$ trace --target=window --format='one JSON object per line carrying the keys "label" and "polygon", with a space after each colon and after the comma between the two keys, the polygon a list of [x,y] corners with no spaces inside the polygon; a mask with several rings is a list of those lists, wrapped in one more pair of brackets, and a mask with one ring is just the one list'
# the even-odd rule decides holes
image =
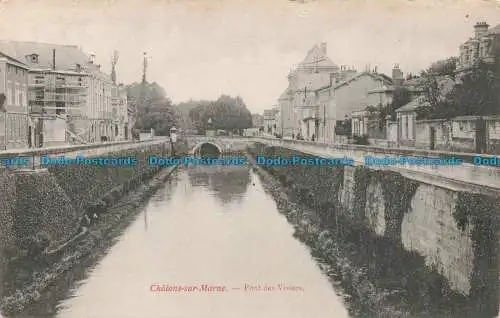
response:
{"label": "window", "polygon": [[17,85],[12,85],[11,89],[12,99],[11,98],[12,104],[18,105],[17,104],[16,87],[16,86]]}
{"label": "window", "polygon": [[9,81],[8,80],[6,93],[7,97],[7,105],[12,105],[12,83],[13,82]]}
{"label": "window", "polygon": [[20,85],[21,84],[17,83],[15,85],[15,105],[21,105],[22,101],[22,96],[20,95],[21,93],[20,89]]}
{"label": "window", "polygon": [[27,106],[28,105],[27,96],[27,92],[26,87],[27,86],[23,85],[22,92],[22,104],[23,106]]}

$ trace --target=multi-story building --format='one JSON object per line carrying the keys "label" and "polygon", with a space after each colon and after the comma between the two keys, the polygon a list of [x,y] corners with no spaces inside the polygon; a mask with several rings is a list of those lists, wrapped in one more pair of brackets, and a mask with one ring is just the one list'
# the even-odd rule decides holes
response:
{"label": "multi-story building", "polygon": [[95,64],[95,54],[88,55],[76,46],[51,44],[32,42],[0,41],[0,49],[18,60],[22,60],[29,67],[28,80],[28,95],[33,145],[37,147],[53,146],[72,143],[83,143],[115,139],[112,127],[111,91],[113,84],[109,76],[100,70],[100,65]]}
{"label": "multi-story building", "polygon": [[274,108],[270,109],[264,110],[263,119],[264,117],[264,133],[269,135],[273,135],[275,133],[276,127],[276,108]]}
{"label": "multi-story building", "polygon": [[281,95],[279,99],[279,104],[281,116],[281,120],[284,136],[301,135],[309,139],[312,135],[311,126],[314,126],[316,122],[317,105],[315,103],[315,91],[329,83],[331,74],[339,74],[339,67],[331,61],[327,55],[327,43],[320,43],[311,48],[302,62],[299,63],[288,75],[288,80],[289,84],[287,88]]}
{"label": "multi-story building", "polygon": [[273,107],[275,119],[274,120],[275,125],[274,123],[273,135],[275,135],[277,134],[281,136],[283,131],[282,128],[282,117],[280,109],[278,105],[277,105]]}
{"label": "multi-story building", "polygon": [[28,148],[30,144],[30,129],[27,98],[28,92],[28,66],[23,62],[3,53],[0,53],[0,149],[24,148]]}
{"label": "multi-story building", "polygon": [[500,48],[500,24],[490,29],[488,24],[485,22],[479,22],[474,27],[474,37],[470,38],[459,47],[460,53],[457,65],[457,72],[462,73],[466,72],[476,63],[480,61],[488,63],[493,63],[498,56]]}
{"label": "multi-story building", "polygon": [[112,86],[112,108],[113,126],[114,132],[113,134],[116,140],[128,140],[131,135],[129,123],[129,116],[127,98],[127,92],[125,86],[122,84]]}
{"label": "multi-story building", "polygon": [[252,126],[255,128],[260,128],[264,126],[264,119],[262,115],[258,114],[252,114]]}

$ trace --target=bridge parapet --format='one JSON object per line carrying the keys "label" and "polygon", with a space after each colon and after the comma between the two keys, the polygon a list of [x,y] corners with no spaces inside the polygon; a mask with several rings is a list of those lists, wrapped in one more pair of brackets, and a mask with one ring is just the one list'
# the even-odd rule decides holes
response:
{"label": "bridge parapet", "polygon": [[217,137],[201,136],[192,135],[185,137],[188,142],[188,145],[191,150],[191,153],[194,153],[202,144],[209,143],[214,145],[218,148],[220,152],[234,151],[243,150],[250,143],[255,142],[250,139],[242,137],[229,137],[221,136]]}
{"label": "bridge parapet", "polygon": [[[0,151],[0,159],[10,159],[22,157],[26,157],[31,158],[30,164],[27,168],[36,169],[41,167],[40,162],[42,156],[61,156],[63,155],[68,158],[74,158],[79,155],[87,157],[94,156],[103,155],[108,153],[121,151],[131,149],[140,149],[149,147],[155,145],[165,145],[165,150],[170,149],[169,144],[169,140],[166,138],[158,138],[153,140],[141,141],[132,141],[110,142],[98,143],[72,146],[54,147],[31,149],[22,149],[16,150]],[[6,167],[0,164],[0,169],[5,169]],[[19,165],[14,168],[18,169]]]}
{"label": "bridge parapet", "polygon": [[477,156],[489,157],[486,155],[482,155],[467,153],[461,153],[421,150],[415,149],[385,148],[369,146],[336,144],[324,144],[306,141],[288,140],[254,137],[254,142],[261,142],[269,145],[282,147],[326,158],[341,157],[345,156],[354,159],[356,165],[365,165],[365,156],[383,157],[387,156],[400,157],[398,156],[416,157],[441,158],[445,157],[449,158],[454,157],[462,160],[463,164],[455,166],[435,165],[403,165],[369,166],[371,169],[396,171],[400,173],[408,178],[450,189],[457,190],[464,190],[496,196],[500,196],[500,167],[488,166],[481,166],[473,163],[473,158]]}
{"label": "bridge parapet", "polygon": [[480,156],[489,158],[489,155],[424,150],[399,148],[387,148],[361,145],[341,144],[327,144],[315,142],[263,137],[215,137],[193,136],[199,142],[210,142],[228,145],[249,145],[256,142],[260,142],[272,146],[282,147],[321,157],[328,158],[348,157],[354,159],[354,165],[365,165],[365,156],[384,157],[397,157],[404,156],[408,157],[447,158],[459,158],[463,163],[457,166],[435,165],[402,165],[369,166],[371,169],[395,171],[411,179],[458,191],[465,190],[489,195],[500,196],[500,167],[490,166],[485,166],[474,164],[474,158]]}

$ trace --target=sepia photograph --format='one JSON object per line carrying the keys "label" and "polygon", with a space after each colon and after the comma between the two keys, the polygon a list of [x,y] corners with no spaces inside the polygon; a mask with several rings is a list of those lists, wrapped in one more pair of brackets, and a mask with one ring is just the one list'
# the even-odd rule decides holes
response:
{"label": "sepia photograph", "polygon": [[0,318],[500,318],[500,0],[1,0],[0,5]]}

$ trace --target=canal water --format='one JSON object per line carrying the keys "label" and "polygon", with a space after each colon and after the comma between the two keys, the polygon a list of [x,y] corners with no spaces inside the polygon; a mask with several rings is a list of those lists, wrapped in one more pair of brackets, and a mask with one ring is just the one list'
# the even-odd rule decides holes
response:
{"label": "canal water", "polygon": [[341,318],[348,317],[344,304],[310,254],[308,248],[293,237],[294,229],[278,211],[275,201],[264,190],[259,178],[247,167],[205,167],[198,166],[180,170],[154,195],[141,213],[99,263],[87,272],[86,276],[58,303],[55,318],[137,318],[148,317],[181,318],[279,318]]}

